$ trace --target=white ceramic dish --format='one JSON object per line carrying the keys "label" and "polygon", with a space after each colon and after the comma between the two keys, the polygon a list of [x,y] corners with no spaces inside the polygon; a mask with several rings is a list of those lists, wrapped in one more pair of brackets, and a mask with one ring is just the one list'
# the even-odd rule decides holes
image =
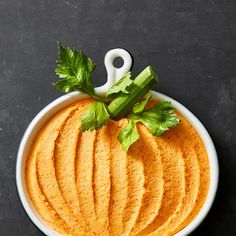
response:
{"label": "white ceramic dish", "polygon": [[[16,180],[19,196],[25,210],[29,217],[38,228],[45,234],[49,236],[57,236],[59,234],[46,225],[36,211],[27,193],[25,181],[25,166],[27,157],[33,141],[37,133],[52,116],[60,110],[73,102],[86,98],[87,96],[79,92],[73,92],[60,97],[41,110],[38,114],[32,121],[28,127],[23,137],[18,151],[16,169]],[[200,212],[190,224],[176,234],[174,236],[183,236],[187,235],[197,228],[204,219],[211,207],[216,193],[218,182],[218,163],[216,151],[213,143],[208,133],[200,121],[184,106],[175,100],[158,92],[152,91],[154,99],[160,99],[169,100],[179,113],[183,115],[191,124],[196,129],[203,141],[207,151],[210,164],[210,186],[207,198]],[[108,88],[124,74],[130,70],[132,63],[131,55],[126,51],[122,49],[113,49],[106,54],[104,62],[107,70],[108,78],[106,84],[100,87],[96,88],[96,92],[102,96]],[[120,68],[115,68],[113,64],[114,58],[121,57],[124,62],[123,66]]]}

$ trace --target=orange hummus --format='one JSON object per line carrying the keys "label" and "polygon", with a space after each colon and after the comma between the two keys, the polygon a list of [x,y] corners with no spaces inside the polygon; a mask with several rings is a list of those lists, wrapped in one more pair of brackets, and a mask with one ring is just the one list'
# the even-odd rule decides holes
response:
{"label": "orange hummus", "polygon": [[153,137],[144,125],[138,124],[140,138],[127,152],[123,152],[117,137],[122,128],[127,124],[127,120],[111,121],[99,131],[80,133],[80,118],[92,100],[86,99],[73,104],[60,111],[51,119],[46,124],[37,135],[27,160],[26,169],[26,182],[29,195],[35,208],[44,221],[51,227],[62,235],[98,235],[103,236],[110,235],[114,236],[137,235],[173,235],[191,222],[201,209],[208,193],[209,183],[209,166],[207,154],[203,143],[198,134],[183,116],[181,119],[181,123],[161,137]]}

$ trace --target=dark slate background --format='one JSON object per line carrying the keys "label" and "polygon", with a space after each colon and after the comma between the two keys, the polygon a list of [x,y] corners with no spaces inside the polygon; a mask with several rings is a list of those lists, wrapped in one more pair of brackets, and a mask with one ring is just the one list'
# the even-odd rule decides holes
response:
{"label": "dark slate background", "polygon": [[42,235],[26,216],[18,198],[15,183],[15,165],[18,146],[24,131],[31,120],[41,109],[60,95],[50,84],[55,80],[54,70],[57,53],[56,40],[60,41],[66,45],[79,47],[92,57],[97,64],[97,68],[93,78],[97,85],[102,85],[106,79],[106,74],[103,64],[104,55],[107,50],[118,47],[125,48],[130,51],[135,59],[133,71],[137,73],[150,63],[158,72],[160,79],[160,83],[155,89],[176,99],[185,105],[198,116],[210,133],[218,151],[220,167],[220,184],[216,200],[210,213],[204,222],[192,235],[236,235],[236,93],[236,0],[140,0],[57,0],[0,0],[0,6],[0,236],[7,236]]}

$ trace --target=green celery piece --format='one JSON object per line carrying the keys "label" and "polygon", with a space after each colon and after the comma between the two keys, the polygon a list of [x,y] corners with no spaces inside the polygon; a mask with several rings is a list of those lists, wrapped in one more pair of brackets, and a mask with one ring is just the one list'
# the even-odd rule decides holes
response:
{"label": "green celery piece", "polygon": [[126,115],[131,111],[136,102],[140,100],[143,96],[147,94],[151,87],[158,81],[158,77],[157,76],[151,67],[152,66],[148,66],[138,75],[130,86],[129,89],[130,93],[128,94],[121,94],[116,97],[108,106],[107,109],[111,117],[115,120],[117,120]]}
{"label": "green celery piece", "polygon": [[148,103],[152,97],[152,95],[153,94],[149,93],[146,98],[146,99],[139,103],[136,103],[133,108],[133,113],[141,113],[145,108]]}
{"label": "green celery piece", "polygon": [[160,136],[162,135],[171,128],[176,126],[180,123],[180,119],[178,117],[174,112],[174,109],[169,101],[159,101],[159,103],[157,104],[152,108],[146,110],[141,113],[127,115],[129,116],[127,117],[135,122],[140,122],[144,124],[149,130],[152,134],[156,136]]}
{"label": "green celery piece", "polygon": [[118,139],[122,145],[122,149],[125,151],[127,151],[132,144],[136,142],[139,138],[139,136],[138,131],[136,126],[136,122],[129,120],[128,124],[122,129],[118,136]]}
{"label": "green celery piece", "polygon": [[126,89],[133,83],[133,80],[129,79],[131,78],[131,72],[126,73],[120,80],[119,80],[111,86],[108,90],[106,94],[106,98],[110,98],[114,96],[114,95],[119,93],[121,92],[125,94],[127,94],[130,92]]}
{"label": "green celery piece", "polygon": [[58,42],[58,55],[57,66],[55,70],[56,74],[59,76],[60,80],[52,84],[54,87],[63,92],[80,91],[85,93],[96,99],[99,97],[95,93],[93,83],[91,79],[91,75],[96,66],[89,57],[86,56],[82,51],[78,50],[73,50],[68,47],[67,49]]}
{"label": "green celery piece", "polygon": [[101,128],[109,121],[109,115],[107,111],[106,107],[104,103],[100,101],[96,101],[91,104],[90,105],[88,109],[82,116],[80,120],[81,124],[81,126],[80,130],[83,132],[87,130],[93,131]]}

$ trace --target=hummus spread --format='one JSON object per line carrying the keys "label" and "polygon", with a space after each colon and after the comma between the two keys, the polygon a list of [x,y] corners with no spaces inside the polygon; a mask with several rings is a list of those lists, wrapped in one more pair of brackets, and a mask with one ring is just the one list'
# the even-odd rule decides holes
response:
{"label": "hummus spread", "polygon": [[203,142],[197,133],[184,117],[180,116],[181,123],[161,137],[153,137],[144,125],[138,124],[140,138],[127,152],[123,151],[117,137],[122,128],[127,124],[127,120],[111,121],[99,131],[80,133],[80,118],[93,100],[85,99],[69,106],[57,113],[40,131],[36,137],[27,160],[25,176],[28,193],[36,210],[44,221],[51,227],[62,235],[99,235],[103,236],[110,235],[115,236],[124,235],[173,235],[191,222],[201,209],[208,193],[209,183],[209,164],[207,154]]}

